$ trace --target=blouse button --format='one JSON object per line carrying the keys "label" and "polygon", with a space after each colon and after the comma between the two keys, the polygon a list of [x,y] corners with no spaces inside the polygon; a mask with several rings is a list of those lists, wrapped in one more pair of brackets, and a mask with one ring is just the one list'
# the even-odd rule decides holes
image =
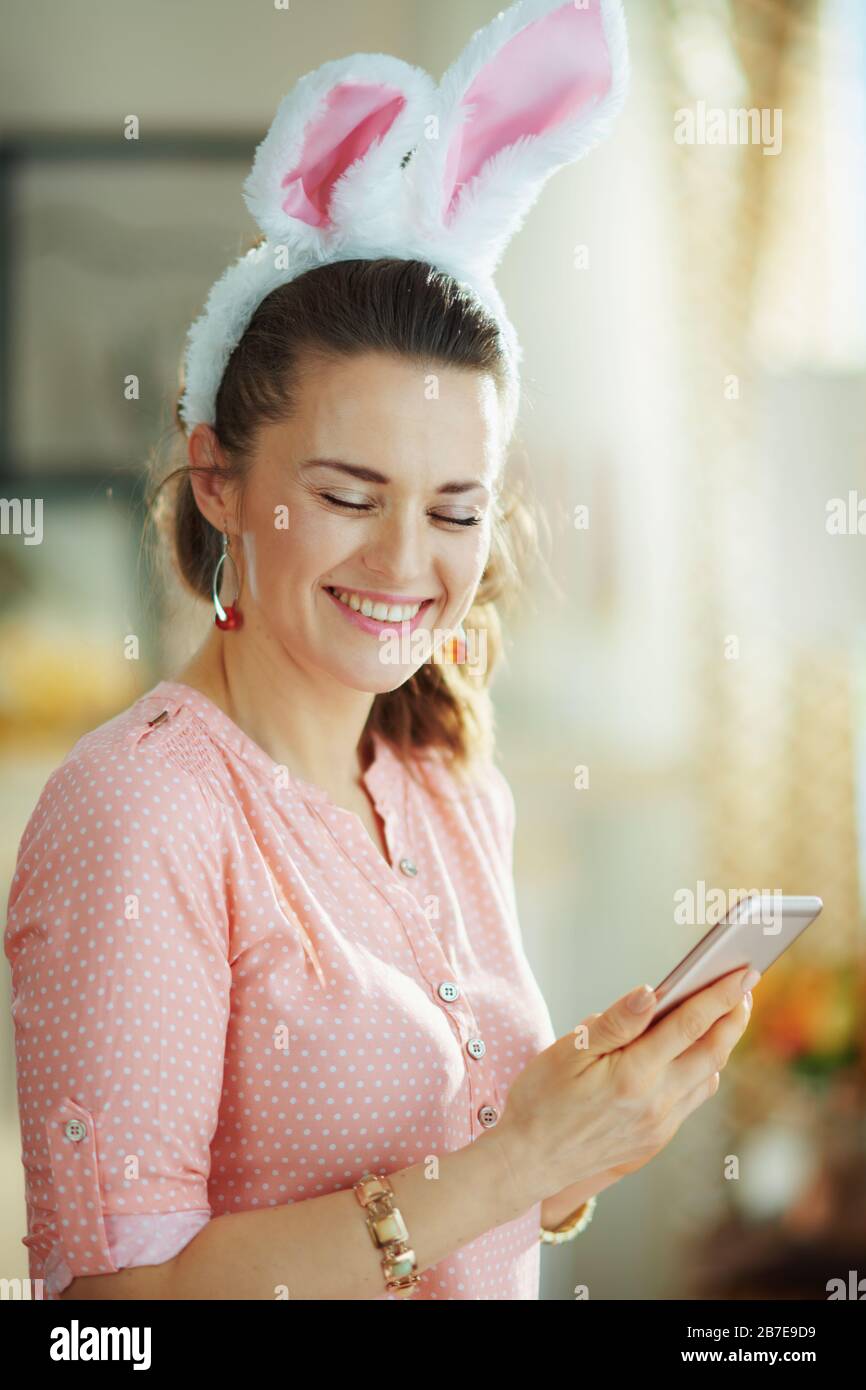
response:
{"label": "blouse button", "polygon": [[78,1142],[85,1138],[87,1133],[87,1129],[83,1122],[77,1119],[73,1119],[68,1121],[64,1127],[64,1134],[66,1138],[74,1142]]}
{"label": "blouse button", "polygon": [[418,871],[417,867],[411,859],[407,858],[404,858],[399,861],[399,868],[406,876],[415,876]]}
{"label": "blouse button", "polygon": [[492,1127],[498,1121],[499,1113],[496,1108],[490,1105],[486,1105],[481,1107],[478,1113],[478,1117],[481,1124],[486,1128]]}
{"label": "blouse button", "polygon": [[485,1055],[486,1051],[486,1045],[482,1038],[478,1037],[469,1039],[466,1045],[468,1053],[474,1058],[479,1059]]}
{"label": "blouse button", "polygon": [[452,1002],[459,998],[460,994],[460,990],[458,985],[451,981],[441,982],[438,988],[438,993],[440,998],[448,1002]]}

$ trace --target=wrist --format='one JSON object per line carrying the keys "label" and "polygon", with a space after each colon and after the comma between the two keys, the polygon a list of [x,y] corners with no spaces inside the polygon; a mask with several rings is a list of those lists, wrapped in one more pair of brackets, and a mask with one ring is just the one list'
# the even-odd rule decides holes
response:
{"label": "wrist", "polygon": [[544,1198],[547,1185],[537,1177],[537,1165],[533,1162],[526,1145],[509,1130],[489,1130],[475,1141],[474,1148],[481,1147],[490,1166],[489,1180],[494,1182],[502,1203],[501,1224],[522,1214]]}

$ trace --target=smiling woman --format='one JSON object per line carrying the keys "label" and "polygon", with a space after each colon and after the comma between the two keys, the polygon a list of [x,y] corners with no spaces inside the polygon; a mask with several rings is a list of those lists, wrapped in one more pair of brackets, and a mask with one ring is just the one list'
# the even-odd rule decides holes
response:
{"label": "smiling woman", "polygon": [[[536,538],[530,513],[506,487],[504,469],[519,398],[517,342],[491,278],[491,266],[547,175],[597,142],[625,94],[625,39],[619,0],[521,0],[475,36],[436,91],[426,74],[386,55],[361,54],[310,73],[281,104],[244,189],[265,237],[215,284],[190,333],[177,415],[185,458],[153,481],[150,514],[184,583],[215,608],[215,625],[188,665],[80,740],[48,781],[21,842],[7,913],[31,1271],[52,1298],[167,1299],[537,1299],[540,1246],[584,1229],[594,1195],[660,1146],[648,1119],[658,1067],[622,1102],[608,1053],[617,1054],[642,1028],[623,1001],[597,1020],[595,1048],[579,1056],[571,1035],[558,1041],[523,947],[513,880],[514,796],[495,762],[489,683],[500,642],[497,606],[514,587]],[[465,627],[484,638],[486,658],[480,677],[393,639],[427,635],[435,647]],[[432,109],[444,139],[425,138]],[[691,1067],[671,1096],[700,1081]],[[235,593],[224,607],[220,589],[230,573]]]}
{"label": "smiling woman", "polygon": [[[207,599],[226,533],[236,567],[238,627],[215,626],[188,666],[81,741],[47,785],[23,839],[10,907],[7,946],[16,983],[21,1095],[60,1094],[60,1104],[24,1103],[31,1267],[54,1298],[272,1297],[275,1284],[289,1283],[295,1297],[386,1297],[352,1189],[368,1167],[391,1174],[414,1230],[420,1297],[459,1297],[468,1286],[496,1297],[536,1297],[539,1211],[535,1176],[517,1177],[492,1136],[509,1082],[554,1034],[522,947],[511,881],[514,800],[485,740],[491,728],[484,676],[470,680],[457,665],[388,657],[383,639],[474,624],[497,639],[496,600],[514,580],[530,534],[522,503],[504,501],[508,411],[496,325],[466,291],[424,263],[389,260],[326,265],[273,292],[256,311],[219,388],[215,426],[197,424],[187,442],[189,462],[155,483],[151,511],[186,583]],[[106,1017],[113,1057],[137,1095],[135,1122],[84,1051],[73,1078],[60,1082],[38,1043],[44,994],[58,970],[69,980],[85,1032],[105,989],[117,1000]],[[67,823],[65,866],[95,883],[102,921],[82,936],[56,897],[49,848]],[[117,904],[102,908],[103,894],[135,903],[134,932]],[[423,1156],[436,1154],[443,1185],[426,1183]],[[289,1241],[309,1252],[296,1268],[286,1255]],[[448,1191],[448,1227],[433,1194]],[[334,1238],[342,1251],[333,1268],[325,1258]],[[121,1022],[134,998],[139,1027]],[[381,1103],[401,1121],[379,1124]]]}
{"label": "smiling woman", "polygon": [[[340,261],[314,269],[274,291],[261,303],[228,363],[217,397],[217,421],[193,430],[189,461],[156,480],[150,512],[176,557],[179,573],[197,595],[208,598],[222,532],[229,532],[239,575],[238,605],[259,629],[262,604],[267,607],[267,628],[280,630],[298,662],[304,651],[348,685],[359,680],[376,694],[365,725],[365,753],[374,730],[383,733],[404,756],[436,746],[450,755],[459,776],[475,754],[492,753],[492,709],[486,689],[501,647],[497,605],[515,594],[534,551],[537,526],[530,499],[505,482],[504,469],[513,416],[499,326],[466,289],[422,261]],[[425,604],[408,622],[442,633],[463,626],[483,635],[487,657],[484,680],[448,662],[425,663],[410,672],[381,659],[383,649],[374,641],[352,641],[352,630],[375,637],[384,630],[375,603]],[[322,593],[349,594],[356,620],[332,626],[322,614]]]}

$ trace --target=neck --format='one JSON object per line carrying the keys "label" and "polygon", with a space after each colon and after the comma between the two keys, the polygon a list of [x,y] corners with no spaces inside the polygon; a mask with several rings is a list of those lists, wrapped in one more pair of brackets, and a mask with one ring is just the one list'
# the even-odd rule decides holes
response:
{"label": "neck", "polygon": [[226,633],[215,628],[177,679],[203,692],[277,763],[288,768],[289,772],[338,796],[358,785],[362,769],[358,750],[374,696],[344,687],[318,672],[302,669],[282,650],[276,655],[257,646],[255,636],[246,628]]}

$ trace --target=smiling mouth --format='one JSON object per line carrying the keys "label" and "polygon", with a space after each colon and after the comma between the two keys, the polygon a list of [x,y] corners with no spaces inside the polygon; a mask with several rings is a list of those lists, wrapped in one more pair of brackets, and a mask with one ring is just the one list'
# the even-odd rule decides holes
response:
{"label": "smiling mouth", "polygon": [[373,600],[353,591],[325,585],[325,590],[334,600],[351,613],[376,623],[393,625],[415,620],[433,603],[432,598],[416,602],[400,604]]}

